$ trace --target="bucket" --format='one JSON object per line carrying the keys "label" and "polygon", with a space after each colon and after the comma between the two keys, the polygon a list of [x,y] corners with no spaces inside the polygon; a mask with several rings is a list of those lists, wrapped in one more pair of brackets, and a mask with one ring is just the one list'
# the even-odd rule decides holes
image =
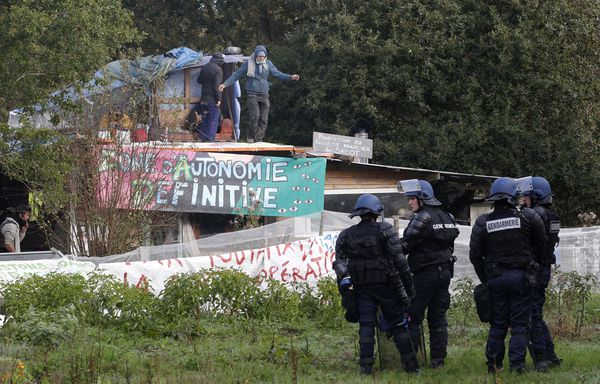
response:
{"label": "bucket", "polygon": [[137,128],[132,131],[131,137],[131,141],[134,142],[144,142],[148,141],[148,135],[145,129],[146,128]]}

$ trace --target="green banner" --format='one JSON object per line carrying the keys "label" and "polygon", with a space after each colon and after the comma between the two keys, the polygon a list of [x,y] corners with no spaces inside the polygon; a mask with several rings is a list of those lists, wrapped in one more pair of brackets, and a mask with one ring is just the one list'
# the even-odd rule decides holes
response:
{"label": "green banner", "polygon": [[326,160],[322,158],[310,158],[296,159],[280,157],[241,155],[227,153],[185,152],[171,150],[145,149],[143,153],[131,151],[116,155],[108,149],[102,153],[100,165],[101,183],[97,196],[106,202],[117,201],[120,208],[191,212],[238,214],[254,214],[262,216],[300,216],[322,211],[324,204],[324,191]]}

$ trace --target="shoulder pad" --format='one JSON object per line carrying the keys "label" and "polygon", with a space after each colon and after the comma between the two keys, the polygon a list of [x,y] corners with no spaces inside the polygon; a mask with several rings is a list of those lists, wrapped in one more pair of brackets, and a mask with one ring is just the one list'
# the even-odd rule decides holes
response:
{"label": "shoulder pad", "polygon": [[523,208],[522,213],[522,214],[525,218],[530,219],[537,216],[539,217],[537,212],[534,209],[530,208]]}
{"label": "shoulder pad", "polygon": [[383,222],[379,222],[380,228],[383,231],[385,231],[391,228],[393,228],[393,225],[385,221],[381,221]]}
{"label": "shoulder pad", "polygon": [[478,216],[475,222],[475,225],[481,226],[485,226],[486,222],[487,222],[487,218],[488,214],[486,213],[485,213]]}
{"label": "shoulder pad", "polygon": [[427,210],[423,209],[420,209],[416,214],[414,218],[425,223],[427,223],[431,220],[431,216],[429,212]]}
{"label": "shoulder pad", "polygon": [[338,236],[337,241],[341,241],[345,240],[346,236],[347,236],[348,228],[346,228],[341,231]]}
{"label": "shoulder pad", "polygon": [[532,208],[542,219],[543,220],[545,221],[547,217],[547,212],[545,208],[539,205]]}

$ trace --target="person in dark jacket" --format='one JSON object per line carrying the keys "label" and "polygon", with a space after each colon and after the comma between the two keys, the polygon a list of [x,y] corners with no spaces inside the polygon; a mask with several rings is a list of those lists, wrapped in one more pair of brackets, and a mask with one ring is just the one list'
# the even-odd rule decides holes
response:
{"label": "person in dark jacket", "polygon": [[347,289],[350,284],[356,293],[358,306],[359,337],[360,355],[359,361],[361,372],[365,374],[371,374],[374,361],[375,329],[377,322],[377,312],[380,308],[393,336],[396,347],[401,355],[401,361],[406,372],[418,372],[418,364],[415,350],[411,344],[407,328],[406,310],[414,293],[413,283],[407,261],[403,255],[397,231],[387,222],[376,220],[383,211],[383,207],[376,195],[364,194],[359,197],[350,217],[360,216],[361,222],[342,231],[337,239],[335,260],[333,264],[341,289]]}
{"label": "person in dark jacket", "polygon": [[532,290],[532,306],[530,339],[530,350],[538,371],[546,371],[549,367],[560,365],[562,361],[555,353],[553,341],[547,326],[543,318],[543,308],[545,301],[545,293],[550,281],[552,265],[556,263],[555,250],[559,242],[560,220],[558,215],[552,207],[552,191],[549,183],[545,178],[538,176],[530,177],[523,178],[528,188],[523,188],[523,201],[526,206],[533,209],[540,217],[544,224],[547,239],[544,245],[543,252],[537,277],[537,283]]}
{"label": "person in dark jacket", "polygon": [[267,59],[267,49],[262,45],[257,45],[254,52],[247,61],[218,88],[222,91],[226,87],[231,86],[243,76],[247,76],[246,86],[248,101],[249,125],[249,131],[247,137],[247,142],[259,142],[263,140],[267,128],[270,105],[269,94],[270,83],[268,80],[270,74],[282,81],[299,80],[300,76],[297,74],[290,75],[279,71],[273,63]]}
{"label": "person in dark jacket", "polygon": [[442,368],[447,354],[448,335],[446,313],[450,304],[449,286],[453,273],[454,255],[453,257],[454,242],[459,233],[453,216],[443,209],[440,202],[435,198],[431,184],[424,180],[411,179],[399,181],[399,189],[407,197],[410,210],[415,214],[403,232],[402,244],[404,253],[408,255],[408,261],[414,280],[416,295],[412,302],[409,312],[411,320],[409,326],[413,343],[418,346],[422,326],[426,310],[430,337],[431,368]]}
{"label": "person in dark jacket", "polygon": [[201,102],[199,107],[201,118],[201,123],[196,132],[200,141],[215,141],[220,115],[220,109],[222,92],[219,87],[223,80],[223,71],[221,66],[224,62],[224,55],[221,53],[214,53],[211,58],[208,64],[203,66],[199,75],[197,81],[202,86],[201,95]]}
{"label": "person in dark jacket", "polygon": [[511,371],[525,373],[525,357],[531,310],[531,299],[530,290],[531,278],[541,257],[546,238],[543,222],[533,210],[528,208],[518,209],[518,190],[516,180],[506,177],[501,177],[492,184],[488,200],[493,202],[493,212],[479,215],[473,227],[470,242],[470,259],[481,282],[488,285],[492,310],[490,326],[485,354],[489,373],[494,373],[502,369],[505,350],[504,340],[510,327],[511,333],[509,348],[509,360]]}

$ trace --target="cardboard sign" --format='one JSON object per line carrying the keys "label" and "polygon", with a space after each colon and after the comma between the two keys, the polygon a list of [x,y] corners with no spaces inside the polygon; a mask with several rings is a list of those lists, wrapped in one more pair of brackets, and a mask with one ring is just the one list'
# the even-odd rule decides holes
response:
{"label": "cardboard sign", "polygon": [[313,132],[313,149],[318,152],[331,153],[350,156],[368,158],[373,158],[373,140],[361,138],[329,134],[317,132]]}

